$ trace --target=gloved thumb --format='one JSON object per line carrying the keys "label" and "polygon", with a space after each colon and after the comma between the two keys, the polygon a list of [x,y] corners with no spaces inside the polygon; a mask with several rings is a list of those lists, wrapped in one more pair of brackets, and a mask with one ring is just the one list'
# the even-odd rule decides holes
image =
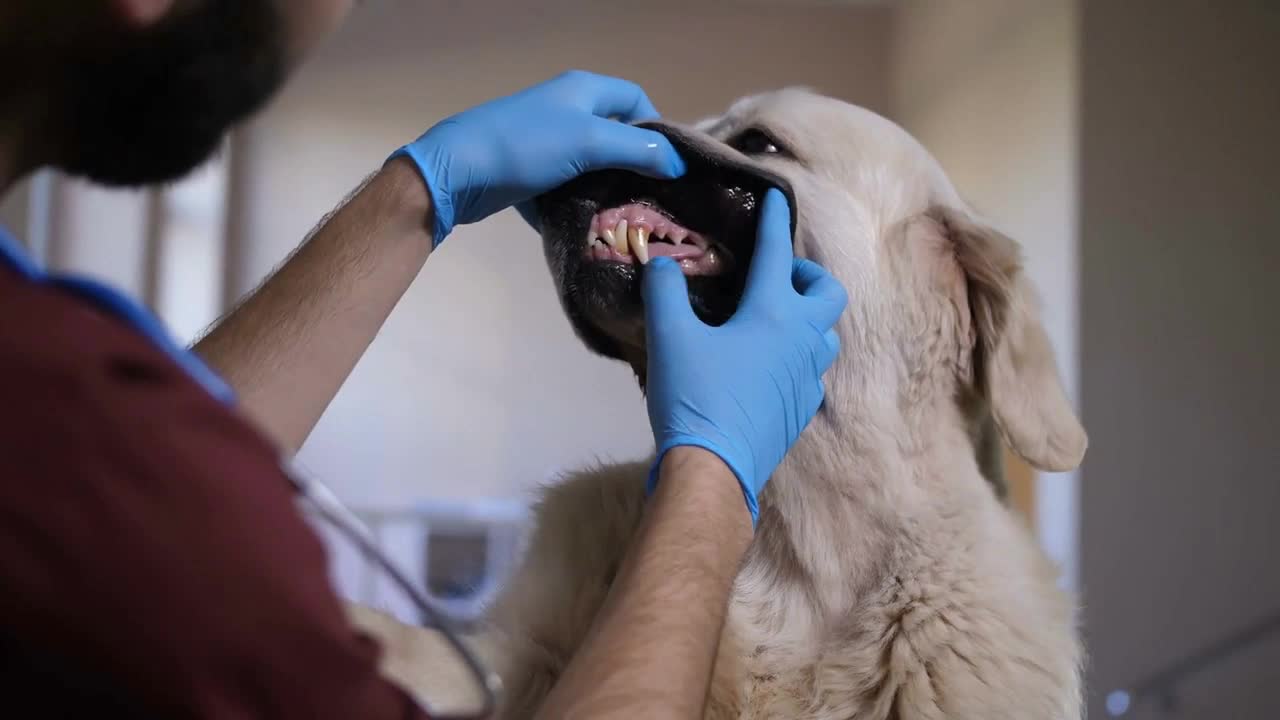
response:
{"label": "gloved thumb", "polygon": [[642,288],[647,326],[651,334],[659,326],[684,323],[696,319],[688,298],[687,282],[677,262],[667,257],[660,256],[654,258],[644,266],[642,277]]}

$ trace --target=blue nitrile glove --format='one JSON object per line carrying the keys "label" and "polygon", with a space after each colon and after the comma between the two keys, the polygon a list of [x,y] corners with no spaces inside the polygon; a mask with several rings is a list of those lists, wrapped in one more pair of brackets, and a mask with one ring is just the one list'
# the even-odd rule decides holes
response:
{"label": "blue nitrile glove", "polygon": [[573,70],[531,88],[460,113],[437,124],[416,141],[398,150],[391,158],[406,156],[416,164],[428,187],[434,206],[434,244],[438,246],[456,225],[473,223],[514,205],[536,230],[538,224],[529,200],[585,172],[614,167],[662,178],[678,177],[684,173],[684,163],[665,136],[624,123],[658,118],[657,111],[639,86],[623,80]]}
{"label": "blue nitrile glove", "polygon": [[651,492],[657,480],[659,466],[665,453],[676,446],[699,446],[719,456],[739,479],[754,524],[758,518],[758,495],[795,441],[820,408],[824,395],[822,376],[837,356],[840,340],[832,327],[849,302],[844,288],[827,271],[811,261],[793,258],[788,204],[782,193],[771,189],[764,199],[755,250],[743,298],[735,315],[719,328],[703,324],[690,307],[685,278],[676,263],[665,257],[656,257],[645,267],[643,283],[647,330],[647,404],[658,453],[648,481]]}

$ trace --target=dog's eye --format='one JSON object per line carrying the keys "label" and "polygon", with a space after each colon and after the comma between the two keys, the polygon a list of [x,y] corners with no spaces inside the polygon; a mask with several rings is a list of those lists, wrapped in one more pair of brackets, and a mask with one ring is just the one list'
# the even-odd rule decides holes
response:
{"label": "dog's eye", "polygon": [[784,154],[785,152],[778,142],[762,130],[756,128],[752,128],[744,131],[729,140],[728,144],[743,154],[751,156],[758,155]]}

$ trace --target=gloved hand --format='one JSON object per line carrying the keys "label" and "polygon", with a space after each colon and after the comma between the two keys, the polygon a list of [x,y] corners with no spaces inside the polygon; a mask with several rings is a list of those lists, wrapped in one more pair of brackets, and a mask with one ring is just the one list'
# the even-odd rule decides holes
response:
{"label": "gloved hand", "polygon": [[390,157],[408,156],[417,166],[428,187],[434,206],[433,244],[438,246],[456,225],[474,223],[515,204],[526,221],[538,229],[530,199],[590,170],[617,167],[656,177],[673,178],[684,174],[684,163],[664,135],[623,123],[658,118],[658,113],[639,86],[623,80],[573,70],[534,87],[463,112],[437,124],[416,141],[402,148]]}
{"label": "gloved hand", "polygon": [[739,479],[754,524],[758,519],[758,496],[788,450],[820,408],[824,395],[822,376],[837,356],[840,341],[832,327],[849,302],[846,291],[823,267],[792,255],[790,221],[786,198],[774,189],[764,199],[754,255],[743,298],[734,316],[717,328],[698,320],[689,303],[685,278],[674,261],[656,256],[645,268],[643,282],[647,331],[647,403],[658,454],[648,482],[652,492],[664,454],[675,446],[699,446],[719,456]]}

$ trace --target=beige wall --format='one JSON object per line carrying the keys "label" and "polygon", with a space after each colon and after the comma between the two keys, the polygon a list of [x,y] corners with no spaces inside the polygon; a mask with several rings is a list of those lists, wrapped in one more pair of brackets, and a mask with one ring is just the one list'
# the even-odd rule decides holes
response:
{"label": "beige wall", "polygon": [[[505,4],[515,8],[496,14],[491,3],[401,3],[370,3],[264,116],[243,134],[244,213],[235,231],[248,250],[236,264],[240,292],[257,282],[348,190],[397,146],[448,114],[574,67],[625,76],[645,85],[664,114],[690,120],[722,109],[738,95],[800,82],[883,110],[887,16],[880,10],[799,7],[786,10],[733,3],[651,3],[642,8],[621,2]],[[652,447],[642,401],[628,368],[590,356],[573,337],[555,298],[537,238],[510,212],[475,227],[462,229],[431,260],[302,452],[302,464],[329,480],[339,494],[356,502],[401,503],[425,496],[501,496],[522,492],[557,471],[605,458],[640,457]]]}
{"label": "beige wall", "polygon": [[0,199],[0,224],[20,240],[25,240],[29,216],[29,205],[30,201],[29,188],[29,183],[24,182],[13,188]]}
{"label": "beige wall", "polygon": [[[894,17],[890,72],[894,117],[934,153],[970,204],[1023,245],[1029,273],[1043,300],[1043,315],[1070,397],[1077,397],[1077,189],[1076,0],[975,0],[963,3],[922,0],[902,3]],[[1063,567],[1065,581],[1072,584],[1077,574],[1076,474],[1068,473],[1039,477],[1035,520],[1042,542]]]}
{"label": "beige wall", "polygon": [[[1270,2],[1189,2],[1088,0],[1083,9],[1082,224],[1082,401],[1093,441],[1083,472],[1083,575],[1095,694],[1140,678],[1264,615],[1280,611],[1280,381],[1280,336],[1276,315],[1280,300],[1280,91],[1280,7]],[[1280,635],[1187,681],[1178,718],[1247,719],[1280,718]]]}

